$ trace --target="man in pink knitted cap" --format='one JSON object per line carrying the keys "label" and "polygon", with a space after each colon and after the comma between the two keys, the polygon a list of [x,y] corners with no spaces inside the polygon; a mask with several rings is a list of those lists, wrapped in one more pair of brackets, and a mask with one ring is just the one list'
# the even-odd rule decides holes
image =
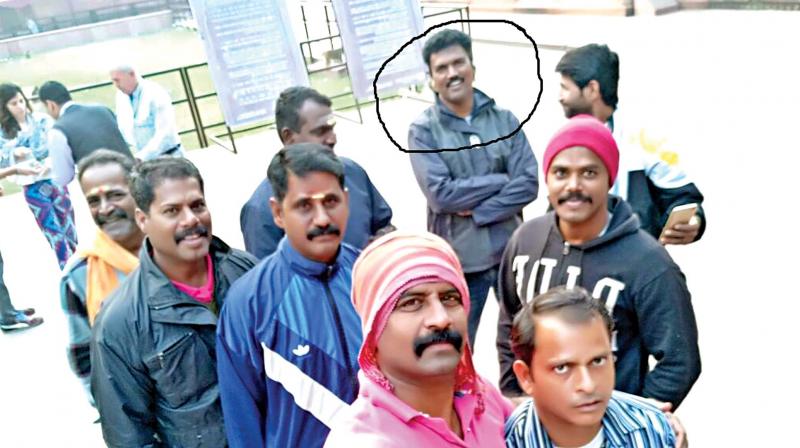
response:
{"label": "man in pink knitted cap", "polygon": [[467,337],[467,317],[469,313],[469,293],[459,260],[452,248],[441,238],[429,233],[418,234],[394,232],[379,239],[365,249],[353,268],[352,301],[362,320],[364,339],[359,355],[359,396],[333,428],[326,442],[325,447],[388,447],[417,448],[433,446],[478,447],[504,447],[503,423],[512,411],[511,404],[500,395],[499,391],[475,372]]}
{"label": "man in pink knitted cap", "polygon": [[[640,227],[639,220],[628,203],[608,193],[618,172],[619,152],[611,133],[603,123],[589,115],[576,115],[553,136],[544,154],[543,166],[552,212],[521,225],[509,241],[500,264],[499,287],[501,315],[498,327],[497,345],[501,364],[501,389],[506,396],[517,397],[524,395],[512,370],[514,359],[509,343],[511,320],[518,311],[535,297],[556,286],[583,287],[604,304],[614,321],[612,348],[616,357],[615,390],[670,403],[674,410],[685,398],[701,371],[700,356],[697,341],[697,328],[690,295],[683,274],[663,247]],[[654,368],[649,368],[649,357],[656,361]]]}

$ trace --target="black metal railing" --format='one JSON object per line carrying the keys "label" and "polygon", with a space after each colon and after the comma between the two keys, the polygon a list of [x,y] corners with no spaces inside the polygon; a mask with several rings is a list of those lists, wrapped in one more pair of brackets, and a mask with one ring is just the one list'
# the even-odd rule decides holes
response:
{"label": "black metal railing", "polygon": [[[210,81],[210,73],[200,78],[195,74],[199,71],[208,71],[208,63],[200,63],[182,67],[144,74],[143,78],[158,78],[173,88],[172,103],[176,110],[176,121],[179,127],[178,134],[182,137],[192,135],[192,139],[196,138],[197,147],[207,147],[211,141],[235,153],[238,153],[234,136],[274,125],[273,119],[234,129],[225,124],[218,102],[214,102],[213,107],[200,105],[218,96]],[[307,73],[314,83],[313,77],[324,73],[344,70],[344,76],[348,79],[349,90],[328,93],[338,110],[346,110],[355,107],[358,113],[359,122],[364,123],[360,105],[373,101],[360,102],[353,93],[349,70],[341,44],[341,37],[336,28],[336,34],[332,34],[336,23],[328,12],[329,3],[325,5],[325,14],[329,35],[313,39],[309,36],[304,10],[303,14],[307,40],[299,42]],[[111,106],[113,102],[114,87],[111,81],[102,82],[75,87],[69,90],[76,99],[87,98]],[[309,69],[309,62],[313,62],[312,45],[328,40],[331,51],[341,51],[342,62],[331,64],[326,61],[325,67]],[[423,17],[427,19],[458,14],[461,20],[469,19],[469,9],[468,5],[444,8],[434,4],[427,7],[423,5]],[[426,10],[432,8],[440,10],[426,15]],[[209,90],[203,91],[199,84],[209,85]],[[184,142],[184,146],[192,149],[195,145]],[[230,147],[221,140],[227,137],[230,142]],[[216,129],[224,129],[224,133],[212,132]],[[342,101],[352,96],[352,102]],[[469,32],[469,23],[465,29]],[[319,89],[325,94],[325,89]],[[174,94],[177,89],[180,93]]]}

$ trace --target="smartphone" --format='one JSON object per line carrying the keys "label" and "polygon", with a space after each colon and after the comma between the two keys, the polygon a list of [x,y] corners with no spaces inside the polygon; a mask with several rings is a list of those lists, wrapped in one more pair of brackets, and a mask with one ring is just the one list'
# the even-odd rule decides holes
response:
{"label": "smartphone", "polygon": [[691,219],[695,214],[698,207],[698,203],[691,203],[674,207],[670,213],[666,223],[661,232],[660,238],[664,238],[664,231],[671,228],[677,224],[688,224]]}

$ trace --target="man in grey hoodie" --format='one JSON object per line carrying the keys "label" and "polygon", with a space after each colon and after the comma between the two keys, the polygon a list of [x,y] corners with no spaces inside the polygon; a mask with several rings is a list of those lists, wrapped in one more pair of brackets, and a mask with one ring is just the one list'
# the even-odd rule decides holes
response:
{"label": "man in grey hoodie", "polygon": [[[470,37],[462,32],[446,29],[430,36],[423,49],[423,57],[428,65],[432,88],[436,94],[435,104],[423,112],[411,125],[409,131],[409,145],[412,167],[419,185],[427,200],[428,230],[442,237],[452,245],[460,259],[468,285],[472,304],[468,327],[469,338],[473,346],[480,318],[490,287],[496,287],[497,271],[503,249],[512,233],[522,221],[522,208],[536,199],[538,190],[537,163],[527,138],[521,129],[519,120],[509,111],[496,106],[493,99],[472,86],[475,74]],[[484,145],[471,149],[460,149],[474,145]]]}

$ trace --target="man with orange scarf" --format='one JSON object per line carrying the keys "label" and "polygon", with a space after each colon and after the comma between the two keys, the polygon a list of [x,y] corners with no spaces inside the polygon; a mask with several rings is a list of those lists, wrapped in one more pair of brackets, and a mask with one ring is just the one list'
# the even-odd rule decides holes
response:
{"label": "man with orange scarf", "polygon": [[358,398],[336,421],[325,445],[330,448],[361,446],[388,448],[443,446],[464,447],[504,447],[503,424],[513,408],[496,388],[477,374],[474,368],[467,336],[467,318],[470,306],[468,289],[458,257],[448,243],[434,234],[394,232],[377,240],[365,249],[353,267],[352,301],[361,318],[364,339],[358,359],[361,370],[358,374],[360,388]]}
{"label": "man with orange scarf", "polygon": [[128,178],[133,167],[133,160],[116,152],[101,149],[94,152],[81,161],[78,167],[78,178],[93,218],[98,227],[95,238],[90,246],[79,246],[77,252],[68,262],[63,272],[60,288],[62,308],[67,316],[70,339],[67,353],[71,368],[82,382],[89,396],[90,402],[94,403],[89,387],[91,369],[89,347],[91,327],[103,301],[139,264],[138,255],[144,236],[134,220],[135,203],[128,188]]}

